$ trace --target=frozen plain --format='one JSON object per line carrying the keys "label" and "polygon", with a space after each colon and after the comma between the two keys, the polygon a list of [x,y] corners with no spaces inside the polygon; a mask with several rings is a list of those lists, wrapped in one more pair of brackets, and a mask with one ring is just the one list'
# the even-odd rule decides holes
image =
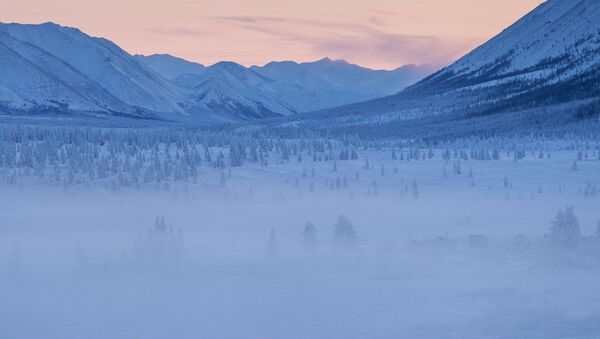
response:
{"label": "frozen plain", "polygon": [[[528,152],[526,158],[516,161],[501,151],[501,160],[472,160],[459,161],[442,159],[442,150],[435,150],[432,159],[392,160],[390,150],[359,150],[359,159],[343,161],[290,160],[284,163],[273,161],[267,166],[248,164],[228,170],[202,167],[197,183],[177,183],[110,190],[92,185],[58,186],[36,184],[33,179],[23,178],[19,185],[3,185],[0,196],[0,337],[14,338],[597,338],[600,334],[600,242],[595,233],[600,217],[600,163],[594,150],[572,169],[577,150],[550,151],[551,158]],[[573,204],[585,240],[575,249],[558,249],[546,244],[545,237],[558,210]],[[157,215],[181,234],[174,253],[150,254],[140,250],[140,241],[153,230]],[[331,244],[335,221],[343,213],[353,225],[358,237],[358,248],[353,251],[336,251]],[[302,234],[306,222],[315,224],[318,244],[315,251],[303,251]],[[485,246],[470,243],[469,236],[484,236]],[[276,252],[269,252],[271,228],[275,233]],[[396,158],[405,156],[409,150],[397,150]]]}

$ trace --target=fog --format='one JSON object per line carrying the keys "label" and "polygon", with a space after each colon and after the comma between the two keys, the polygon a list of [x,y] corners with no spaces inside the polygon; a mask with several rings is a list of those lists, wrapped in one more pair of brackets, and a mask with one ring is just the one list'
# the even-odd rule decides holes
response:
{"label": "fog", "polygon": [[[598,187],[600,164],[596,159],[579,160],[577,169],[571,168],[577,151],[554,151],[551,158],[530,157],[517,161],[508,156],[496,161],[446,160],[438,149],[430,160],[392,161],[389,151],[363,151],[358,159],[345,161],[277,162],[264,166],[248,164],[227,170],[206,168],[196,183],[178,182],[111,189],[91,184],[57,185],[41,184],[25,176],[15,184],[3,184],[0,193],[0,338],[557,338],[597,338],[600,334],[600,234],[596,233],[600,217]],[[551,228],[559,210],[568,212],[571,205],[581,233],[574,244],[553,241]]]}

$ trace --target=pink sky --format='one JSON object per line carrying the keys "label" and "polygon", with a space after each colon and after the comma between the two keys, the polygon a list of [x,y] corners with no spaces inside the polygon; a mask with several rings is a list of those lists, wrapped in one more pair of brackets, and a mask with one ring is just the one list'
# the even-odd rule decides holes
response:
{"label": "pink sky", "polygon": [[541,0],[270,0],[23,0],[0,0],[0,22],[38,23],[52,21],[62,25],[77,27],[90,35],[106,37],[133,54],[167,53],[209,65],[222,60],[235,61],[245,65],[262,64],[274,60],[310,61],[326,57],[345,60],[373,68],[391,69],[406,64],[442,64],[449,63],[499,32],[544,1]]}

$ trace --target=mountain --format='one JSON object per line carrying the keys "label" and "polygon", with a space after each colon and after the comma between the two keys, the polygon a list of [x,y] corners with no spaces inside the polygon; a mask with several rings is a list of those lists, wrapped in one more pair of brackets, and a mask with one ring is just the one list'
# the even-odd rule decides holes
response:
{"label": "mountain", "polygon": [[415,83],[434,72],[439,67],[426,65],[422,66],[408,65],[400,67],[391,71],[381,70],[373,70],[349,63],[343,60],[332,60],[327,57],[318,61],[305,63],[302,64],[305,68],[314,73],[318,74],[322,78],[340,87],[381,94],[380,96],[395,94],[399,92],[406,87]]}
{"label": "mountain", "polygon": [[133,107],[151,112],[172,113],[183,113],[178,104],[182,97],[176,87],[113,43],[105,39],[91,37],[76,29],[49,23],[40,25],[4,24],[0,26],[0,30],[6,34],[25,43],[32,45],[50,54],[66,63],[83,75],[101,86],[115,97]]}
{"label": "mountain", "polygon": [[204,65],[166,54],[156,54],[148,56],[140,55],[135,55],[136,58],[149,66],[164,77],[170,80],[174,79],[179,76],[185,74],[202,74],[205,69]]}
{"label": "mountain", "polygon": [[[4,111],[24,114],[37,113],[61,113],[95,115],[120,115],[143,118],[164,119],[198,123],[247,120],[295,113],[291,109],[266,95],[249,83],[233,80],[248,70],[238,73],[225,71],[221,64],[205,71],[202,66],[169,56],[134,57],[106,39],[92,37],[74,28],[65,27],[50,23],[40,25],[0,24],[0,55],[2,75],[0,79],[0,108]],[[193,88],[179,85],[178,81],[167,79],[167,72],[190,77],[203,73],[203,85],[198,84]],[[263,78],[256,73],[255,78]]]}
{"label": "mountain", "polygon": [[269,63],[261,67],[252,65],[251,69],[280,83],[273,95],[290,104],[298,110],[303,112],[323,109],[376,98],[394,94],[430,74],[436,69],[432,66],[404,66],[393,71],[373,70],[348,63],[342,60],[333,60],[325,58],[315,62],[297,63],[289,61]]}
{"label": "mountain", "polygon": [[252,66],[248,68],[233,62],[222,62],[206,67],[164,54],[146,57],[137,55],[136,57],[180,87],[193,91],[192,96],[197,103],[187,106],[205,110],[208,109],[225,114],[235,119],[235,111],[239,113],[237,118],[244,120],[288,115],[338,106],[393,94],[433,72],[432,66],[405,66],[392,71],[372,70],[338,60],[334,61],[327,58],[315,62],[305,63],[298,63],[290,61],[272,62],[262,66]]}
{"label": "mountain", "polygon": [[293,108],[269,95],[277,85],[274,81],[240,65],[232,62],[221,62],[206,68],[202,74],[183,74],[174,79],[173,83],[192,92],[193,108],[197,110],[208,110],[231,118],[235,120],[249,120],[280,116],[291,115],[296,113]]}
{"label": "mountain", "polygon": [[112,113],[110,112],[118,112],[122,114],[137,115],[136,110],[115,97],[96,83],[83,75],[61,60],[46,52],[34,46],[13,38],[0,30],[0,106],[9,111],[33,111],[39,113],[56,109],[71,111]]}
{"label": "mountain", "polygon": [[448,67],[412,88],[411,92],[428,91],[436,91],[440,93],[464,93],[481,92],[476,97],[482,112],[492,112],[499,109],[516,108],[527,108],[596,97],[600,95],[600,23],[600,2],[592,0],[549,0],[497,36]]}
{"label": "mountain", "polygon": [[298,117],[323,128],[337,126],[346,130],[358,129],[364,131],[376,125],[391,134],[412,129],[409,134],[416,135],[415,130],[427,135],[427,129],[437,129],[441,133],[449,133],[447,123],[463,122],[455,126],[458,130],[468,125],[475,129],[484,130],[520,128],[527,124],[541,125],[550,121],[557,124],[598,113],[600,94],[600,11],[600,0],[549,0],[492,39],[452,64],[395,95],[351,105],[334,108],[311,115]]}
{"label": "mountain", "polygon": [[248,68],[232,62],[221,62],[208,67],[168,55],[133,56],[109,40],[90,36],[77,29],[50,23],[37,25],[0,23],[0,55],[2,75],[0,79],[0,110],[14,114],[53,113],[76,115],[110,116],[114,115],[198,123],[249,120],[284,116],[356,102],[394,93],[430,73],[431,69],[426,67],[407,66],[393,71],[375,71],[345,62],[326,59],[310,63],[276,62],[260,67],[255,66]]}

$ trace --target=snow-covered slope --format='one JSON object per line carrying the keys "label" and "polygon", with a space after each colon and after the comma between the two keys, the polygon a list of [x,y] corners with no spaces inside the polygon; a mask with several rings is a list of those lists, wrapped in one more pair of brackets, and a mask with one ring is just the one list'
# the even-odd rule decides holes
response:
{"label": "snow-covered slope", "polygon": [[4,24],[0,26],[1,31],[23,42],[33,45],[62,60],[90,79],[96,82],[113,95],[128,104],[148,111],[166,113],[183,113],[178,104],[182,97],[180,91],[157,73],[111,42],[105,39],[91,37],[76,29],[50,23],[39,25]]}
{"label": "snow-covered slope", "polygon": [[497,36],[442,71],[416,87],[431,86],[448,89],[498,89],[501,95],[508,97],[530,92],[560,84],[571,84],[572,89],[576,89],[582,97],[592,88],[578,88],[576,84],[591,76],[597,78],[600,64],[600,2],[596,0],[549,0]]}
{"label": "snow-covered slope", "polygon": [[145,63],[164,77],[170,80],[184,74],[202,74],[205,69],[204,65],[166,54],[156,54],[148,56],[138,55],[134,55],[137,59]]}
{"label": "snow-covered slope", "polygon": [[[91,37],[76,29],[47,23],[39,25],[0,24],[2,69],[6,68],[0,80],[0,105],[4,111],[65,113],[70,112],[130,115],[166,118],[170,120],[199,121],[235,121],[292,114],[293,110],[262,92],[258,87],[271,81],[241,66],[234,68],[232,63],[218,64],[205,71],[202,66],[169,56],[140,57],[131,55],[106,39]],[[207,73],[193,86],[179,86],[178,81],[169,81],[160,72],[168,76],[169,72],[184,78],[199,77],[198,73]]]}
{"label": "snow-covered slope", "polygon": [[312,72],[317,74],[322,78],[342,88],[349,88],[354,90],[377,93],[381,96],[389,95],[397,93],[406,87],[415,83],[427,76],[437,69],[436,67],[427,65],[421,66],[409,65],[403,66],[391,71],[379,70],[373,70],[349,63],[343,60],[332,60],[327,57],[318,61],[301,64],[307,69]]}
{"label": "snow-covered slope", "polygon": [[[504,112],[513,112],[572,103],[576,105],[586,101],[600,99],[600,0],[549,0],[489,41],[457,61],[396,95],[328,110],[319,116],[329,119],[340,116],[347,120],[352,116],[353,124],[402,120],[437,115],[442,116],[447,115],[453,119],[460,115],[473,117]],[[560,110],[555,110],[553,114],[559,114]]]}
{"label": "snow-covered slope", "polygon": [[252,119],[257,119],[282,115],[290,115],[296,113],[294,109],[285,103],[268,94],[277,86],[274,81],[240,65],[232,62],[221,62],[205,69],[202,74],[183,74],[172,81],[182,88],[189,90],[192,94],[187,103],[188,107],[193,110],[208,110],[234,118],[247,120]]}
{"label": "snow-covered slope", "polygon": [[308,89],[321,90],[325,90],[336,87],[336,85],[324,79],[317,74],[312,72],[303,65],[292,61],[282,61],[280,62],[271,62],[261,67],[259,66],[252,66],[251,69],[262,75],[279,82],[297,86]]}
{"label": "snow-covered slope", "polygon": [[16,39],[0,31],[0,105],[7,109],[19,111],[35,111],[39,112],[55,110],[112,113],[128,114],[137,115],[136,110],[113,96],[96,83],[74,69],[69,65],[40,49]]}
{"label": "snow-covered slope", "polygon": [[[476,73],[488,69],[490,65],[502,66],[494,70],[493,75],[503,75],[541,67],[550,68],[555,67],[561,63],[550,61],[565,57],[571,59],[585,59],[586,54],[594,59],[586,50],[597,49],[600,37],[600,4],[594,0],[550,0],[543,4],[513,25],[506,29],[499,35],[450,66],[445,72],[466,73]],[[588,65],[583,63],[583,69]]]}
{"label": "snow-covered slope", "polygon": [[313,63],[275,62],[259,67],[247,68],[232,62],[223,62],[207,67],[168,55],[133,56],[108,40],[89,36],[77,29],[50,23],[37,25],[0,23],[3,77],[0,81],[0,106],[2,110],[20,112],[84,113],[122,115],[189,121],[231,121],[290,115],[374,98],[394,93],[429,73],[432,69],[409,66],[393,71],[376,71],[339,61],[324,59]]}
{"label": "snow-covered slope", "polygon": [[257,72],[276,81],[280,84],[272,94],[284,101],[289,103],[300,111],[309,111],[323,109],[381,97],[397,93],[409,85],[413,84],[433,72],[435,68],[431,66],[404,66],[393,71],[373,70],[348,63],[342,60],[333,60],[325,58],[315,62],[297,63],[289,61],[279,62],[273,62],[261,67],[255,66],[251,68]]}

